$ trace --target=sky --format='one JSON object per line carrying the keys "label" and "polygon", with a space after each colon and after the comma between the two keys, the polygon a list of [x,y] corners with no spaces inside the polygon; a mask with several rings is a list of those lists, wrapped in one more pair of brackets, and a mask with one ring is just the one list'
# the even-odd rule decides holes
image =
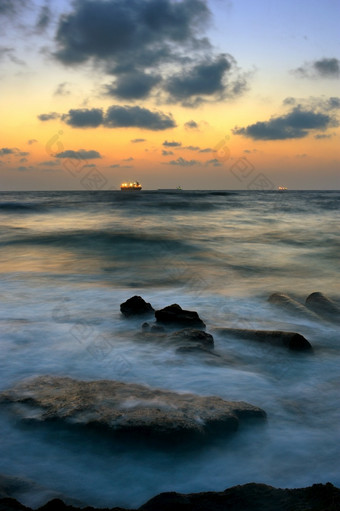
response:
{"label": "sky", "polygon": [[139,180],[145,189],[171,188],[198,189],[231,189],[268,190],[283,186],[293,189],[340,189],[340,30],[340,0],[117,0],[0,0],[0,190],[118,190],[122,181]]}

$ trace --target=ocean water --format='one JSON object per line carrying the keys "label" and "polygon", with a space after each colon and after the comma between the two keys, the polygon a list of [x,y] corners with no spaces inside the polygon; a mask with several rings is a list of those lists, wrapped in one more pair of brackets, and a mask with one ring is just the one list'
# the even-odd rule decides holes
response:
{"label": "ocean water", "polygon": [[[311,292],[321,291],[340,304],[339,270],[340,236],[340,192],[297,191],[169,192],[144,191],[134,194],[107,191],[103,192],[28,192],[0,194],[0,301],[0,391],[27,377],[42,374],[62,375],[87,380],[106,378],[145,384],[161,388],[246,401],[267,410],[268,421],[255,426],[243,427],[233,436],[190,449],[185,446],[162,449],[144,444],[122,444],[85,432],[52,427],[24,425],[6,410],[0,408],[0,473],[30,478],[45,487],[94,506],[138,506],[161,491],[191,492],[212,490],[219,491],[233,485],[256,481],[282,487],[297,487],[328,481],[340,486],[339,456],[340,434],[339,392],[340,380],[340,339],[338,325],[294,316],[269,304],[267,298],[274,292],[286,293],[302,303]],[[215,350],[224,357],[222,362],[182,353],[154,342],[141,342],[136,335],[143,320],[126,320],[120,315],[119,304],[135,294],[141,295],[157,309],[173,303],[198,312],[207,325],[207,331],[217,326],[291,330],[304,334],[314,346],[313,354],[298,354],[249,342],[215,336]]]}

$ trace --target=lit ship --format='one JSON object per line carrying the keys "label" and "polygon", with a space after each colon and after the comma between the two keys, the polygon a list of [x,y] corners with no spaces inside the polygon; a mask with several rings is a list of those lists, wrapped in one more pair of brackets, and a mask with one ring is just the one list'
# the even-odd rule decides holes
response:
{"label": "lit ship", "polygon": [[283,186],[278,186],[278,191],[286,191],[287,189],[287,187]]}
{"label": "lit ship", "polygon": [[133,181],[135,182],[125,182],[121,184],[121,191],[138,191],[142,190],[142,186],[141,185],[138,181]]}

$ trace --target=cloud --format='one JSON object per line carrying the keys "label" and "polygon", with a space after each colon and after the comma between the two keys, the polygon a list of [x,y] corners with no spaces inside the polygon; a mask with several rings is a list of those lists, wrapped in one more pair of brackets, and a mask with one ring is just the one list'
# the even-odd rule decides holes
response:
{"label": "cloud", "polygon": [[124,105],[126,106],[113,105],[107,109],[105,115],[102,109],[98,108],[88,109],[72,109],[66,114],[61,115],[57,113],[53,112],[49,114],[42,114],[37,117],[42,121],[47,121],[59,118],[64,122],[69,125],[76,128],[86,128],[90,127],[94,128],[102,125],[109,128],[126,127],[136,127],[156,131],[164,130],[175,127],[176,124],[171,114],[166,114],[159,111],[152,111],[142,107]]}
{"label": "cloud", "polygon": [[131,143],[141,143],[146,141],[146,139],[142,138],[137,138],[132,140],[131,139]]}
{"label": "cloud", "polygon": [[58,85],[54,93],[55,96],[66,96],[71,94],[71,91],[67,89],[68,84],[69,86],[68,82],[63,82]]}
{"label": "cloud", "polygon": [[1,46],[0,49],[0,60],[4,59],[6,57],[12,62],[18,65],[24,66],[25,62],[17,57],[15,51],[15,49],[11,47],[7,47]]}
{"label": "cloud", "polygon": [[329,139],[333,137],[335,135],[333,134],[318,134],[313,137],[318,140],[325,139]]}
{"label": "cloud", "polygon": [[198,152],[202,153],[206,153],[215,152],[215,150],[211,148],[203,148],[205,149],[200,149],[200,151]]}
{"label": "cloud", "polygon": [[55,112],[52,112],[48,114],[42,114],[38,115],[38,119],[44,122],[46,121],[53,120],[60,118],[60,114],[59,114]]}
{"label": "cloud", "polygon": [[162,145],[166,147],[179,147],[183,144],[180,142],[172,141],[170,142],[166,140],[165,140]]}
{"label": "cloud", "polygon": [[41,166],[53,167],[61,165],[60,164],[60,162],[53,160],[47,160],[49,161],[44,161],[39,163],[38,165]]}
{"label": "cloud", "polygon": [[102,158],[102,157],[99,152],[98,152],[94,150],[87,150],[81,149],[77,151],[71,150],[66,150],[56,154],[55,156],[58,158],[66,158],[83,159],[87,160],[88,159],[93,159]]}
{"label": "cloud", "polygon": [[114,164],[109,167],[110,168],[133,168],[133,166],[131,165],[124,165],[118,164]]}
{"label": "cloud", "polygon": [[5,16],[10,15],[15,15],[18,11],[18,10],[22,8],[25,4],[24,0],[1,0],[0,5],[0,17],[1,15]]}
{"label": "cloud", "polygon": [[199,128],[199,127],[198,123],[192,120],[191,121],[187,121],[184,125],[185,129],[190,130],[198,130]]}
{"label": "cloud", "polygon": [[162,155],[165,156],[169,156],[174,154],[173,151],[162,150]]}
{"label": "cloud", "polygon": [[309,62],[298,68],[293,71],[297,76],[304,78],[340,78],[340,60],[336,58],[321,58],[323,59],[316,60],[312,62]]}
{"label": "cloud", "polygon": [[201,149],[197,146],[186,146],[184,147],[183,148],[183,149],[193,151],[198,151]]}
{"label": "cloud", "polygon": [[52,13],[50,8],[48,4],[46,3],[45,5],[41,6],[41,7],[36,24],[36,29],[38,32],[42,32],[46,30],[46,29],[49,25],[52,17]]}
{"label": "cloud", "polygon": [[27,144],[30,145],[31,145],[38,142],[38,140],[36,139],[32,139],[28,140]]}
{"label": "cloud", "polygon": [[223,165],[222,164],[218,159],[212,159],[207,161],[204,163],[208,166],[211,165],[215,167],[219,167]]}
{"label": "cloud", "polygon": [[139,71],[132,71],[119,75],[115,82],[113,82],[109,85],[105,85],[104,88],[105,93],[110,96],[125,100],[144,99],[150,95],[152,89],[161,81],[160,75],[149,74]]}
{"label": "cloud", "polygon": [[197,160],[187,160],[181,157],[180,157],[176,160],[172,160],[168,162],[166,162],[167,164],[177,166],[182,166],[186,167],[196,165],[202,165],[200,164],[202,163]]}
{"label": "cloud", "polygon": [[134,160],[134,158],[132,157],[128,157],[130,158],[126,158],[121,161],[124,161],[129,162]]}
{"label": "cloud", "polygon": [[26,151],[21,151],[17,148],[9,148],[5,147],[0,149],[0,157],[4,156],[8,156],[12,155],[20,157],[25,157],[29,155],[30,153]]}
{"label": "cloud", "polygon": [[257,140],[279,140],[305,138],[312,130],[325,130],[329,127],[338,125],[338,122],[330,115],[321,111],[316,111],[312,109],[305,109],[298,105],[291,110],[288,114],[276,117],[272,117],[269,121],[257,122],[246,127],[236,127],[233,131],[234,134],[241,135]]}
{"label": "cloud", "polygon": [[235,60],[231,55],[217,54],[204,31],[209,27],[211,16],[207,0],[74,0],[71,11],[59,18],[55,41],[56,47],[53,56],[68,67],[90,63],[99,71],[116,78],[109,84],[104,85],[104,93],[119,99],[132,101],[149,98],[153,93],[159,100],[182,103],[188,106],[196,106],[205,101],[216,101],[237,96],[243,93],[247,86],[247,81],[244,74],[240,73]]}
{"label": "cloud", "polygon": [[73,127],[82,128],[93,127],[97,127],[103,124],[103,113],[102,109],[96,108],[91,109],[73,109],[69,110],[68,114],[62,115],[61,119],[67,124]]}
{"label": "cloud", "polygon": [[108,108],[104,121],[105,126],[110,127],[137,127],[157,131],[175,127],[177,125],[170,114],[165,114],[161,112],[153,112],[145,108],[137,106],[120,106],[116,105]]}

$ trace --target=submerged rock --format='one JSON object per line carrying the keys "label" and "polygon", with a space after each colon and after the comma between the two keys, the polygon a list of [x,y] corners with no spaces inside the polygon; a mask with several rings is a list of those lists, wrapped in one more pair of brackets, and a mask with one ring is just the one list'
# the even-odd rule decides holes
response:
{"label": "submerged rock", "polygon": [[307,297],[306,302],[306,306],[315,313],[327,320],[338,323],[340,322],[340,309],[335,302],[320,292],[314,292]]}
{"label": "submerged rock", "polygon": [[168,338],[171,343],[181,344],[180,345],[185,348],[202,348],[206,350],[210,350],[214,348],[214,340],[212,335],[201,330],[187,328],[171,333]]}
{"label": "submerged rock", "polygon": [[205,329],[205,324],[200,318],[196,311],[190,311],[182,309],[178,304],[173,304],[155,312],[155,316],[157,321],[165,324],[176,326],[182,326],[200,328]]}
{"label": "submerged rock", "polygon": [[69,424],[76,424],[84,426],[99,426],[113,433],[123,433],[136,436],[176,439],[191,438],[196,435],[202,436],[218,433],[224,434],[237,430],[240,419],[255,418],[263,418],[267,415],[262,409],[244,402],[227,401],[215,396],[205,397],[187,393],[183,394],[151,388],[137,384],[129,384],[116,381],[103,380],[97,381],[80,381],[65,377],[40,376],[20,383],[11,389],[0,393],[0,403],[14,406],[14,411],[24,418],[34,421],[50,421],[61,420]]}
{"label": "submerged rock", "polygon": [[306,338],[300,334],[295,332],[277,331],[256,330],[248,329],[226,328],[217,328],[213,330],[219,334],[236,337],[242,339],[264,342],[272,345],[283,346],[295,351],[308,351],[312,349],[312,346]]}
{"label": "submerged rock", "polygon": [[269,297],[268,302],[277,306],[296,316],[300,317],[304,317],[311,320],[316,321],[320,321],[320,317],[313,312],[302,304],[285,294],[281,293],[274,293]]}
{"label": "submerged rock", "polygon": [[120,305],[120,309],[123,315],[127,317],[144,314],[152,313],[154,310],[150,303],[147,303],[142,297],[138,296],[133,296],[125,302]]}

